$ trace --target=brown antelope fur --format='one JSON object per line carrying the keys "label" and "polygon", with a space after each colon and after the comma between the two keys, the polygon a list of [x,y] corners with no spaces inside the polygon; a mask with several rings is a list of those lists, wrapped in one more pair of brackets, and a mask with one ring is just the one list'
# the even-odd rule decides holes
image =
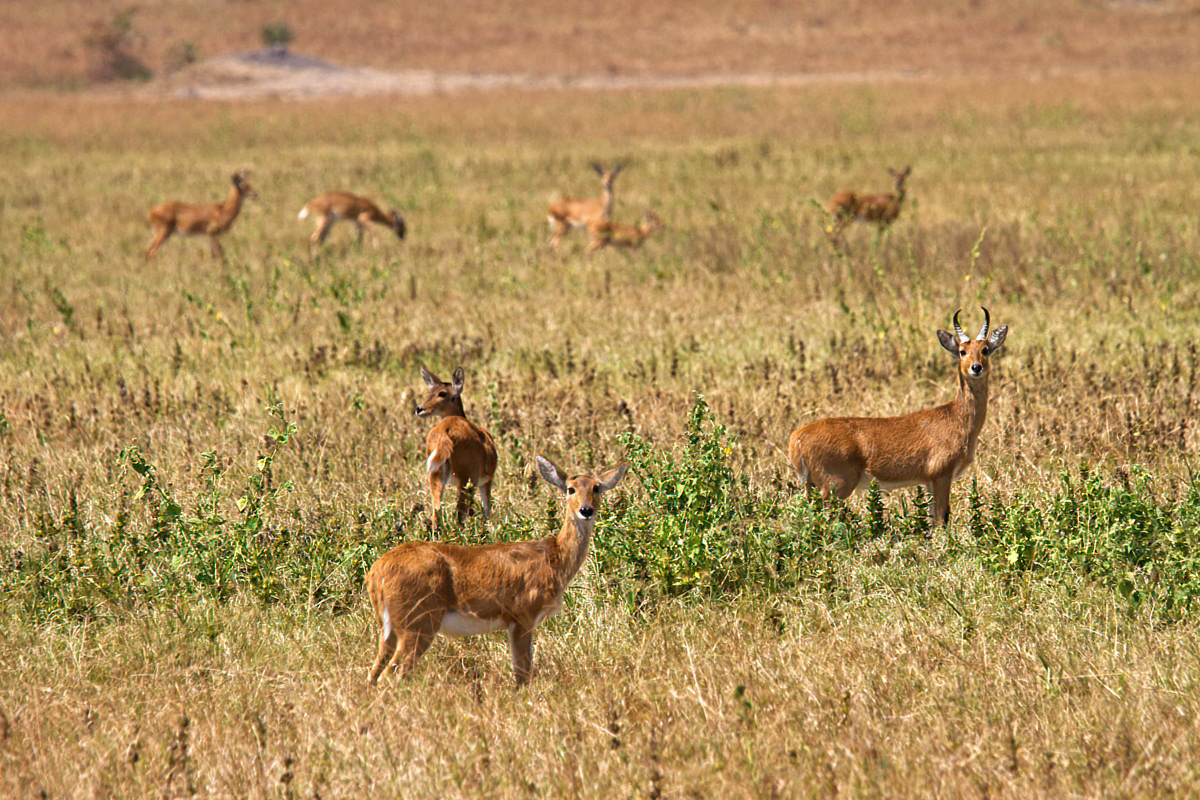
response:
{"label": "brown antelope fur", "polygon": [[616,487],[628,468],[623,464],[596,477],[581,475],[570,477],[547,459],[537,457],[540,474],[564,495],[566,506],[562,527],[557,534],[539,541],[472,546],[460,546],[436,542],[410,542],[399,545],[383,555],[367,573],[366,586],[380,631],[378,656],[368,676],[374,684],[386,667],[398,669],[401,677],[408,675],[438,633],[449,636],[468,636],[507,630],[515,679],[519,686],[529,681],[532,668],[534,631],[541,622],[560,611],[566,588],[586,558],[595,523],[598,497]]}
{"label": "brown antelope fur", "polygon": [[465,491],[468,482],[476,486],[485,518],[490,516],[492,484],[497,465],[497,456],[494,443],[487,431],[466,419],[461,394],[465,380],[463,367],[456,368],[450,383],[444,382],[421,366],[421,375],[430,390],[427,397],[415,410],[418,417],[433,416],[441,419],[427,435],[427,469],[434,531],[440,528],[439,512],[445,487],[458,487],[457,517],[460,525],[467,515],[468,497]]}
{"label": "brown antelope fur", "polygon": [[646,212],[638,225],[634,226],[619,225],[610,221],[593,222],[588,229],[590,241],[587,250],[588,255],[608,245],[633,249],[639,248],[645,239],[653,232],[665,228],[664,222],[652,212]]}
{"label": "brown antelope fur", "polygon": [[548,220],[552,230],[550,245],[556,251],[562,238],[572,228],[588,228],[589,244],[595,243],[595,237],[591,230],[591,226],[611,220],[614,201],[613,182],[622,169],[622,164],[617,164],[610,171],[597,163],[593,163],[592,168],[601,177],[602,197],[583,199],[568,197],[552,202],[548,209]]}
{"label": "brown antelope fur", "polygon": [[[376,223],[390,228],[402,242],[406,234],[406,224],[404,218],[393,208],[386,214],[368,199],[343,191],[327,191],[310,200],[299,212],[298,219],[304,220],[312,213],[316,222],[316,227],[310,238],[311,245],[323,245],[336,220],[352,220],[356,224],[358,245],[361,245],[363,234],[369,223]],[[379,239],[372,225],[370,229],[374,248],[378,249]]]}
{"label": "brown antelope fur", "polygon": [[845,190],[835,193],[826,206],[834,219],[828,231],[835,242],[846,227],[855,221],[872,222],[882,230],[890,226],[898,217],[906,194],[904,184],[911,173],[911,166],[906,166],[902,171],[898,172],[888,168],[889,174],[894,178],[895,194],[878,194],[860,195],[850,190]]}
{"label": "brown antelope fur", "polygon": [[194,204],[172,201],[159,204],[150,209],[148,219],[155,230],[155,234],[146,251],[146,258],[153,258],[165,241],[174,233],[185,235],[209,235],[213,258],[222,258],[223,252],[217,237],[227,231],[239,214],[244,198],[257,199],[257,192],[246,182],[247,172],[238,172],[231,177],[233,185],[224,203]]}
{"label": "brown antelope fur", "polygon": [[983,308],[985,319],[979,335],[972,341],[961,329],[956,311],[953,320],[955,334],[936,331],[941,345],[958,358],[958,393],[952,401],[943,405],[893,418],[826,418],[797,429],[790,436],[788,450],[790,464],[803,484],[844,499],[874,480],[885,490],[917,485],[925,487],[932,495],[931,514],[933,524],[949,524],[951,483],[967,469],[974,459],[979,434],[985,422],[988,400],[989,358],[1003,346],[1009,328],[1003,325],[989,335],[990,314]]}

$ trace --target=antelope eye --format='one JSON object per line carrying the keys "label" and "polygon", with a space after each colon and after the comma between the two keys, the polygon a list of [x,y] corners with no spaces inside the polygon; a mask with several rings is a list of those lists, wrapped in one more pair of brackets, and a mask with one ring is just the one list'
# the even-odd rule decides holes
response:
{"label": "antelope eye", "polygon": [[990,350],[987,346],[982,349],[982,353],[985,357],[989,354]]}
{"label": "antelope eye", "polygon": [[575,494],[576,490],[573,486],[569,486],[566,493],[569,495]]}
{"label": "antelope eye", "polygon": [[445,398],[448,394],[444,391],[440,391],[438,396],[440,397],[438,398]]}
{"label": "antelope eye", "polygon": [[966,357],[967,353],[968,352],[964,349],[960,349],[959,353],[961,358],[962,357]]}

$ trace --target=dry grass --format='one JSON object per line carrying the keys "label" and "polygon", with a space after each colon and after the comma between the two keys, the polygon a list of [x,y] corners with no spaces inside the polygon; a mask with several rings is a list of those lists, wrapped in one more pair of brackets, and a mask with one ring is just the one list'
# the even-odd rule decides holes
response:
{"label": "dry grass", "polygon": [[[718,608],[661,606],[634,617],[583,597],[539,639],[540,676],[527,691],[513,692],[500,641],[438,642],[411,683],[369,689],[364,680],[368,642],[359,619],[208,605],[189,608],[185,618],[159,612],[114,628],[45,631],[35,640],[22,628],[9,629],[4,668],[22,675],[26,691],[4,687],[5,763],[0,788],[8,796],[240,796],[349,797],[372,793],[432,796],[780,797],[842,794],[899,797],[1190,796],[1196,780],[1193,754],[1200,745],[1196,642],[1192,629],[1152,632],[1097,597],[1085,595],[1064,605],[1057,590],[1029,586],[1002,593],[976,575],[921,568],[847,575],[847,597],[804,596]],[[971,602],[966,619],[938,600],[941,593]]]}
{"label": "dry grass", "polygon": [[[916,72],[941,75],[1158,71],[1193,72],[1200,61],[1200,6],[1193,0],[1097,3],[1079,0],[1057,3],[947,3],[822,0],[793,7],[766,0],[719,4],[622,2],[605,4],[602,13],[583,15],[573,6],[549,2],[463,2],[450,15],[439,4],[366,2],[343,8],[309,0],[286,3],[262,0],[223,3],[150,1],[138,3],[132,24],[143,38],[136,52],[156,71],[169,64],[172,49],[189,42],[204,57],[259,48],[262,26],[284,22],[293,30],[297,51],[345,63],[378,67],[547,74],[667,74]],[[123,0],[95,0],[82,13],[75,4],[9,0],[0,11],[0,86],[67,85],[83,80],[88,68],[87,38],[95,27],[131,6]]]}
{"label": "dry grass", "polygon": [[[373,546],[415,530],[425,427],[410,415],[420,360],[437,369],[466,365],[468,410],[502,445],[496,519],[487,537],[540,528],[548,498],[529,467],[535,451],[584,466],[619,459],[618,433],[632,429],[668,449],[678,443],[694,391],[702,391],[734,435],[730,460],[758,492],[790,494],[779,445],[792,427],[821,413],[897,413],[949,397],[951,368],[933,336],[956,308],[986,304],[1010,332],[975,470],[985,491],[1003,497],[1044,485],[1062,464],[1145,465],[1162,495],[1178,493],[1196,447],[1197,221],[1195,78],[1162,75],[1104,81],[984,82],[571,96],[523,94],[297,104],[165,105],[19,96],[3,99],[0,150],[0,333],[10,345],[0,360],[0,544],[14,561],[46,543],[47,523],[71,537],[114,538],[119,518],[149,537],[152,515],[117,452],[136,443],[190,509],[205,492],[204,452],[240,480],[267,449],[265,404],[278,400],[300,429],[274,467],[293,484],[264,537],[336,532],[333,542]],[[374,647],[358,608],[187,599],[33,621],[9,598],[0,663],[0,794],[354,796],[370,791],[452,795],[788,796],[841,793],[896,796],[1186,796],[1194,792],[1197,741],[1194,626],[1161,626],[1090,580],[1002,582],[938,538],[845,552],[822,579],[785,595],[630,604],[592,574],[572,593],[572,606],[538,637],[540,675],[528,691],[513,692],[500,641],[438,642],[411,684],[368,691],[364,677]],[[628,161],[616,188],[619,221],[653,208],[669,228],[636,252],[582,257],[582,237],[547,252],[544,204],[559,193],[591,191],[590,159]],[[145,209],[161,199],[217,200],[242,166],[260,193],[224,239],[227,262],[211,262],[203,241],[172,241],[147,265]],[[336,186],[368,194],[405,212],[412,238],[358,251],[344,229],[313,259],[296,211],[315,191]],[[813,204],[841,187],[886,188],[885,165],[913,164],[910,201],[890,236],[877,243],[868,228],[849,230],[850,255],[832,255]]]}

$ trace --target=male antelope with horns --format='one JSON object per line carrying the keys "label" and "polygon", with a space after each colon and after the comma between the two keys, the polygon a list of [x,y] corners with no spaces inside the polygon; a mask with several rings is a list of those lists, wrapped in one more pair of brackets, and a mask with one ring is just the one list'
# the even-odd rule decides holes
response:
{"label": "male antelope with horns", "polygon": [[917,485],[925,487],[932,496],[931,515],[934,525],[949,523],[951,485],[974,460],[978,438],[986,417],[988,398],[989,358],[1002,348],[1009,326],[1002,326],[989,334],[990,315],[984,307],[984,323],[975,341],[964,333],[958,320],[961,309],[953,317],[954,335],[942,330],[936,331],[941,345],[958,358],[958,393],[950,403],[897,417],[883,418],[844,417],[822,419],[795,430],[789,438],[788,459],[803,484],[844,499],[874,480],[885,490]]}

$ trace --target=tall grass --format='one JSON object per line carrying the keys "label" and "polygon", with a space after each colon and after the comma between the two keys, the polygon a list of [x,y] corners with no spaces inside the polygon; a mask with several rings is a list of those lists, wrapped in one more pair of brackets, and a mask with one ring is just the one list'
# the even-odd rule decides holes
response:
{"label": "tall grass", "polygon": [[[1137,82],[974,85],[967,91],[908,85],[571,96],[496,96],[323,103],[190,106],[186,122],[159,105],[8,99],[0,172],[0,329],[9,345],[0,356],[0,596],[7,647],[0,649],[0,794],[98,795],[435,793],[764,796],[798,794],[1188,794],[1195,743],[1196,480],[1197,186],[1178,165],[1194,154],[1198,122],[1184,77],[1147,90]],[[362,686],[372,650],[360,587],[364,568],[395,542],[428,536],[422,475],[426,427],[411,415],[420,365],[467,368],[467,414],[491,431],[502,449],[494,516],[447,532],[457,542],[527,539],[552,532],[560,511],[531,466],[534,453],[589,468],[629,460],[633,476],[607,506],[588,565],[540,642],[533,687],[514,693],[500,641],[439,642],[409,684],[369,691]],[[930,530],[921,493],[868,493],[842,505],[800,492],[780,449],[790,429],[823,414],[898,414],[948,399],[954,370],[935,342],[955,309],[981,306],[1009,328],[973,473],[955,487],[950,528]],[[638,251],[584,257],[582,238],[547,251],[544,206],[556,194],[591,191],[588,161],[626,159],[615,208],[620,222],[654,209],[669,228]],[[226,261],[212,261],[202,241],[174,240],[147,264],[145,210],[160,199],[219,199],[232,171],[246,166],[259,193],[225,237]],[[346,230],[313,255],[295,212],[316,190],[354,189],[402,209],[412,237],[360,249]],[[913,163],[909,202],[889,235],[851,228],[848,252],[831,253],[815,204],[838,188],[885,189],[885,166]]]}

